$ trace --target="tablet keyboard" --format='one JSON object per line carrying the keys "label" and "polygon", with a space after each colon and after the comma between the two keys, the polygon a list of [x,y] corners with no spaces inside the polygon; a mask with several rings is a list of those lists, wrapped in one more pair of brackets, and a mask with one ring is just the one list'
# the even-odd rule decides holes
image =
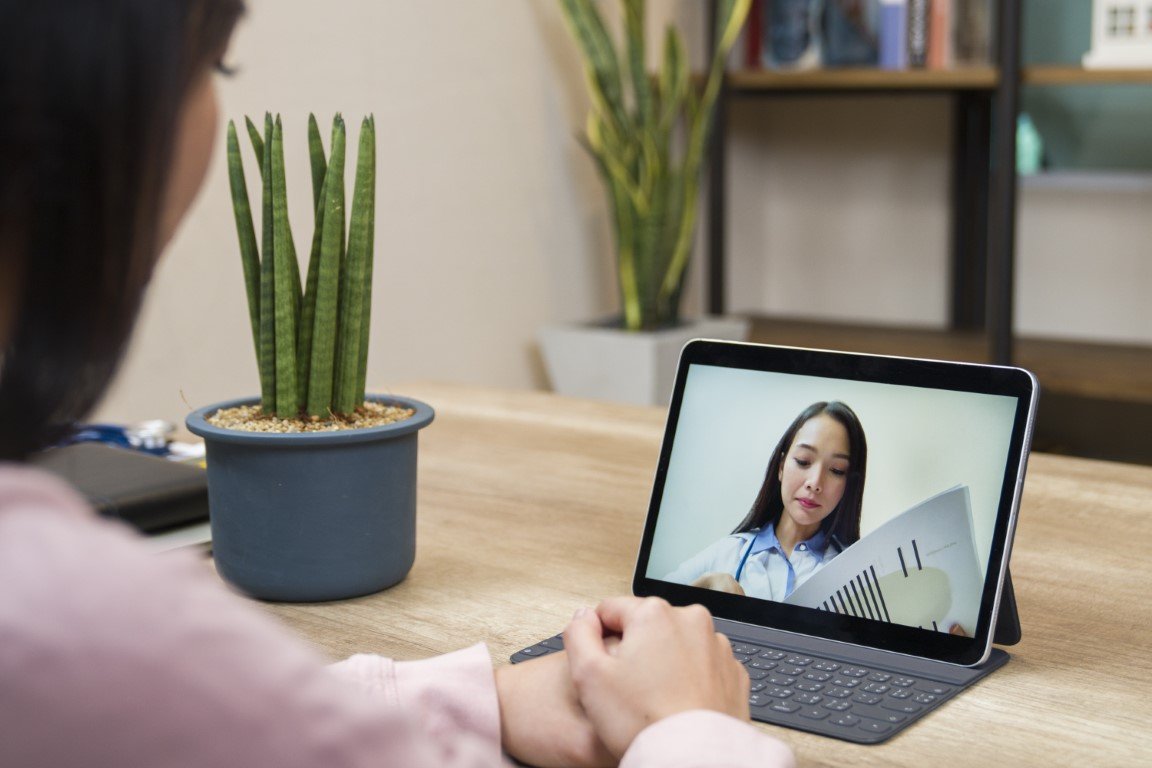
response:
{"label": "tablet keyboard", "polygon": [[[925,715],[964,687],[903,673],[899,671],[749,642],[731,639],[734,656],[747,668],[751,682],[749,702],[752,719],[861,743],[880,743]],[[516,663],[563,650],[562,636],[555,636],[511,655],[511,662]]]}

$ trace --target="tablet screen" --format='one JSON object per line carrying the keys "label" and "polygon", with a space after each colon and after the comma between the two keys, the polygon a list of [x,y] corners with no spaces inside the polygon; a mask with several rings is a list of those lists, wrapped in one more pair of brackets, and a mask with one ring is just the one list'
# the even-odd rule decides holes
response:
{"label": "tablet screen", "polygon": [[723,617],[935,657],[970,657],[987,644],[995,593],[1007,548],[1033,393],[1031,377],[1020,370],[705,342],[686,348],[674,397],[637,576],[649,591],[700,600]]}

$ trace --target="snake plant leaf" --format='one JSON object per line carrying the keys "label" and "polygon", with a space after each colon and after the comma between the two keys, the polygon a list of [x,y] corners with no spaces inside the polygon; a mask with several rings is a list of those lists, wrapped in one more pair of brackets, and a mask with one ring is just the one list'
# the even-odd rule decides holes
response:
{"label": "snake plant leaf", "polygon": [[670,131],[683,106],[688,84],[688,66],[680,36],[670,27],[666,30],[663,61],[659,83],[659,88],[661,99],[661,111],[658,125],[661,135]]}
{"label": "snake plant leaf", "polygon": [[646,66],[645,23],[646,0],[623,0],[623,5],[625,20],[626,54],[627,67],[634,97],[637,115],[635,123],[646,126],[652,123],[654,114],[652,94]]}
{"label": "snake plant leaf", "polygon": [[261,178],[264,174],[264,165],[265,153],[264,149],[265,141],[260,132],[251,119],[246,116],[245,119],[247,132],[257,158],[257,163]]}
{"label": "snake plant leaf", "polygon": [[363,403],[365,398],[371,315],[371,302],[373,286],[373,274],[375,227],[375,205],[376,195],[375,191],[376,148],[376,133],[374,115],[368,114],[368,128],[371,137],[370,142],[371,159],[368,163],[373,175],[368,206],[368,231],[367,236],[364,281],[362,289],[362,308],[361,337],[359,347],[359,361],[356,379],[357,383],[356,402]]}
{"label": "snake plant leaf", "polygon": [[365,292],[366,262],[368,255],[369,220],[372,214],[372,192],[375,181],[375,170],[373,166],[373,135],[369,121],[366,117],[361,125],[346,257],[341,277],[337,354],[333,406],[337,414],[350,414],[363,403],[355,400],[359,389],[357,378],[360,368],[360,348]]}
{"label": "snake plant leaf", "polygon": [[227,131],[227,152],[228,170],[234,217],[238,236],[254,346],[258,356],[260,347],[260,319],[259,310],[260,288],[260,262],[250,202],[235,124],[230,119]]}
{"label": "snake plant leaf", "polygon": [[[326,173],[326,160],[319,128],[314,114],[310,113],[308,121],[308,140],[313,196],[313,209],[317,220],[320,216],[321,212],[320,202]],[[320,229],[318,223],[316,229]]]}
{"label": "snake plant leaf", "polygon": [[[276,381],[275,274],[272,196],[272,175],[267,173],[263,175],[262,210],[262,231],[260,287],[260,349],[259,362],[262,406],[265,413],[275,413],[276,401]],[[262,167],[271,167],[272,135],[273,128],[271,114],[265,113],[265,139],[260,143],[263,154]]]}
{"label": "snake plant leaf", "polygon": [[334,119],[322,201],[324,208],[316,294],[314,324],[306,411],[310,416],[326,417],[330,415],[332,404],[340,278],[345,242],[344,222],[345,218],[344,171],[345,161],[345,124],[338,114]]}
{"label": "snake plant leaf", "polygon": [[608,122],[609,130],[617,134],[623,134],[629,121],[624,100],[620,67],[616,52],[602,19],[591,0],[561,0],[561,6],[570,29],[583,50],[586,63],[586,72],[590,93],[596,106]]}
{"label": "snake plant leaf", "polygon": [[296,255],[289,225],[283,147],[283,132],[281,120],[278,115],[274,124],[271,153],[274,265],[276,377],[276,396],[274,413],[281,418],[296,417],[300,409],[296,359],[297,332],[300,299],[299,294],[300,288]]}

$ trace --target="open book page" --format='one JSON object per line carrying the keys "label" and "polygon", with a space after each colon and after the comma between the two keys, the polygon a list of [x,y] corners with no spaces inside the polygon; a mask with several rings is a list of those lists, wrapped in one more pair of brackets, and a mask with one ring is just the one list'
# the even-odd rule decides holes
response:
{"label": "open book page", "polygon": [[809,579],[795,589],[784,602],[792,604],[946,632],[957,623],[969,634],[975,630],[983,582],[973,541],[969,491],[966,485],[958,485],[922,502],[880,526],[841,553]]}

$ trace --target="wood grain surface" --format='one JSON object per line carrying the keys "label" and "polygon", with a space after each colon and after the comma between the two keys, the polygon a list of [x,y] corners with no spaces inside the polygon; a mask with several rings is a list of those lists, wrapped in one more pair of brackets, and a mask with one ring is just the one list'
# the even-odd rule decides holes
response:
{"label": "wood grain surface", "polygon": [[[561,630],[575,609],[609,595],[628,593],[663,428],[663,410],[573,400],[538,392],[516,392],[417,383],[395,391],[427,401],[436,409],[436,421],[421,434],[417,560],[406,581],[380,594],[350,601],[312,605],[263,605],[334,659],[358,652],[376,652],[407,661],[485,641],[496,664],[504,664],[511,653]],[[860,746],[772,726],[758,725],[790,743],[804,766],[1139,765],[1152,761],[1152,645],[1147,636],[1152,626],[1152,468],[1033,454],[1011,564],[1024,635],[1007,666],[882,746]]]}

